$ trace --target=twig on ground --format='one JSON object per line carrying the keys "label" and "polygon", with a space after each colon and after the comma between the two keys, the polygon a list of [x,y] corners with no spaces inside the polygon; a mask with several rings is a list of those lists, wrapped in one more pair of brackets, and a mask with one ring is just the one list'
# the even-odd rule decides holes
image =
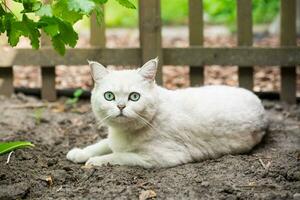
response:
{"label": "twig on ground", "polygon": [[10,106],[9,108],[15,109],[30,108],[34,108],[47,107],[47,105],[43,103],[41,104],[36,104],[38,103],[34,104],[31,104],[17,105]]}
{"label": "twig on ground", "polygon": [[56,191],[57,192],[59,192],[63,187],[64,186],[60,186]]}
{"label": "twig on ground", "polygon": [[269,160],[266,165],[265,163],[264,163],[260,157],[259,159],[258,159],[260,163],[265,170],[268,170],[270,166],[271,162]]}
{"label": "twig on ground", "polygon": [[12,153],[14,153],[14,151],[11,151],[8,155],[8,157],[6,163],[7,164],[9,164]]}

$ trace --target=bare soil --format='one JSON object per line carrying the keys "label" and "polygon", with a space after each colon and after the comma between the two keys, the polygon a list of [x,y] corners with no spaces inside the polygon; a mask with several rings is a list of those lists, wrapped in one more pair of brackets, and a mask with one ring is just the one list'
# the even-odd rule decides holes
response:
{"label": "bare soil", "polygon": [[49,103],[19,94],[10,98],[0,97],[0,141],[17,140],[27,140],[33,142],[36,146],[30,149],[15,150],[11,155],[9,163],[7,163],[8,154],[0,156],[0,199],[136,199],[145,199],[149,197],[161,199],[299,199],[300,194],[300,105],[288,106],[278,102],[264,101],[270,121],[269,131],[263,142],[250,153],[242,155],[229,155],[213,160],[208,160],[198,163],[192,163],[165,169],[145,169],[138,167],[114,166],[107,166],[90,168],[85,168],[81,165],[69,162],[65,157],[67,151],[76,146],[83,147],[105,137],[108,130],[104,127],[97,127],[88,102],[79,102],[75,108],[65,108],[64,103],[65,99],[61,99],[55,103]]}

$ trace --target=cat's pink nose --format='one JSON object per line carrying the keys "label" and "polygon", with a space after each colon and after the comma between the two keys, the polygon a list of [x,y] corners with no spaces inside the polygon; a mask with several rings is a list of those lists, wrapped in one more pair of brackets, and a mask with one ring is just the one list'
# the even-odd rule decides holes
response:
{"label": "cat's pink nose", "polygon": [[117,105],[118,108],[122,111],[126,106],[121,104],[122,105]]}

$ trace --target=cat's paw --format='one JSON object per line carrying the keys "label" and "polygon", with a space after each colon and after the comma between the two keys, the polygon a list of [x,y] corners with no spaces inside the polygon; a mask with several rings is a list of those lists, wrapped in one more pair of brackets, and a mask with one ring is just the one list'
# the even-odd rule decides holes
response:
{"label": "cat's paw", "polygon": [[76,148],[75,148],[71,150],[67,153],[67,159],[73,162],[78,163],[82,163],[86,162],[89,158],[90,157],[87,152],[82,149]]}
{"label": "cat's paw", "polygon": [[90,158],[89,158],[85,164],[87,166],[101,166],[109,163],[109,161],[106,161],[108,160],[101,158],[103,157],[92,157]]}

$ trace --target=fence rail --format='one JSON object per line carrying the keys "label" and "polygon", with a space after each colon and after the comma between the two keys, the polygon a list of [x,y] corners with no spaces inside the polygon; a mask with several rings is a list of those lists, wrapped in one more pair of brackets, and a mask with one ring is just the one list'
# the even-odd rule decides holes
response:
{"label": "fence rail", "polygon": [[105,25],[97,25],[94,14],[91,18],[91,37],[90,41],[91,47],[85,48],[68,49],[64,57],[59,56],[52,48],[44,47],[37,51],[30,49],[22,49],[0,48],[0,94],[11,95],[13,91],[13,75],[12,66],[17,65],[34,65],[42,68],[42,98],[52,101],[56,99],[55,84],[55,65],[86,65],[88,60],[95,60],[107,65],[131,65],[138,66],[153,57],[159,56],[160,62],[157,79],[158,84],[163,83],[162,76],[162,65],[190,65],[190,78],[192,86],[204,84],[204,69],[205,65],[238,65],[239,85],[251,90],[253,89],[253,66],[280,66],[281,70],[281,90],[280,95],[282,100],[291,103],[296,103],[296,65],[300,65],[300,48],[296,46],[296,0],[281,0],[281,34],[280,36],[281,46],[274,48],[267,48],[252,47],[252,15],[251,0],[237,0],[237,35],[238,47],[228,48],[211,48],[203,47],[203,13],[202,0],[189,0],[189,39],[190,47],[184,48],[162,48],[161,43],[161,31],[160,0],[139,0],[139,14],[140,48],[105,48]]}

